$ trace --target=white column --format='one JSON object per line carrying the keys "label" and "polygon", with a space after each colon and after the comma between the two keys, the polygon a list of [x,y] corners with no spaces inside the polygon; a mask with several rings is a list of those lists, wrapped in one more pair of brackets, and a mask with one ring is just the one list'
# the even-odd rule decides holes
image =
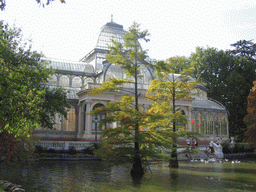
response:
{"label": "white column", "polygon": [[[86,122],[85,129],[84,137],[91,135],[91,130],[92,116],[90,115],[86,115],[86,119],[85,124]],[[86,113],[90,113],[91,111],[91,107],[92,101],[90,100],[89,99],[86,103]]]}
{"label": "white column", "polygon": [[82,123],[83,119],[83,103],[79,103],[79,111],[78,126],[78,136],[80,136],[83,128],[82,124],[83,125]]}

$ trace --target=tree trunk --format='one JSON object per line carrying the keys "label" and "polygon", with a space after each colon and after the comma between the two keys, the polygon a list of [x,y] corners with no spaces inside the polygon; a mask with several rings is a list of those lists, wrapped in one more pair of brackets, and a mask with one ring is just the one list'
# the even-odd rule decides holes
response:
{"label": "tree trunk", "polygon": [[[178,168],[178,163],[177,148],[177,139],[175,135],[174,134],[173,143],[174,143],[169,164],[169,167],[176,168]],[[176,97],[175,92],[176,91],[175,88],[175,83],[174,74],[172,74],[173,76],[173,114],[175,114],[176,110],[175,105],[175,101]],[[174,119],[173,124],[173,131],[175,134],[176,130],[176,123]]]}
{"label": "tree trunk", "polygon": [[[142,176],[144,174],[144,170],[143,170],[141,158],[139,148],[139,141],[138,137],[139,133],[139,124],[137,119],[136,118],[135,129],[135,134],[134,151],[134,161],[130,173],[132,177]],[[138,93],[137,72],[138,74],[137,67],[137,55],[135,55],[135,62],[134,60],[135,70],[135,76],[134,74],[135,80],[135,110],[138,111],[139,111],[138,102]],[[135,54],[137,53],[137,47],[135,47],[136,51],[135,50]],[[138,39],[135,39],[135,44],[137,40]]]}
{"label": "tree trunk", "polygon": [[177,145],[175,144],[173,144],[173,150],[172,148],[171,158],[169,162],[169,167],[176,168],[180,167],[178,166],[177,151]]}
{"label": "tree trunk", "polygon": [[133,163],[130,173],[132,177],[139,177],[144,175],[144,170],[142,166],[142,163],[141,158],[138,152],[137,154],[135,154]]}

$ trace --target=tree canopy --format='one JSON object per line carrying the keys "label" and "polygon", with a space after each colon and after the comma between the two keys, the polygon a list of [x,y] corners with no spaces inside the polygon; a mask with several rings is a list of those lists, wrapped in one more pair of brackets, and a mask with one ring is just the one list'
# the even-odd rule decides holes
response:
{"label": "tree canopy", "polygon": [[230,45],[235,48],[232,50],[228,50],[227,53],[232,56],[235,57],[246,57],[248,59],[254,61],[252,62],[256,62],[256,46],[252,41],[251,39],[250,41],[244,40],[240,40],[233,44]]}
{"label": "tree canopy", "polygon": [[150,87],[147,92],[147,95],[153,100],[153,104],[151,110],[156,111],[161,110],[165,112],[160,122],[158,121],[156,122],[162,131],[172,131],[168,133],[172,144],[171,151],[170,167],[178,167],[177,150],[177,142],[179,137],[187,137],[191,136],[196,137],[197,133],[190,132],[186,130],[184,125],[187,124],[187,117],[183,114],[181,109],[177,109],[176,101],[180,100],[191,99],[191,90],[193,90],[196,85],[196,80],[190,77],[194,69],[187,63],[185,57],[174,57],[167,60],[167,62],[160,61],[156,62],[155,69],[157,79],[153,80]]}
{"label": "tree canopy", "polygon": [[255,80],[256,76],[255,72],[256,66],[254,62],[246,57],[242,56],[237,57],[221,50],[214,48],[197,48],[195,53],[191,54],[190,59],[191,64],[195,67],[194,77],[199,78],[204,85],[209,89],[208,96],[220,102],[225,106],[229,113],[229,131],[231,136],[236,136],[240,141],[245,139],[245,125],[242,119],[246,116],[247,102],[247,97],[249,93],[252,86],[252,82]]}
{"label": "tree canopy", "polygon": [[104,107],[98,108],[92,113],[98,113],[103,112],[97,110],[103,110],[109,116],[102,121],[107,123],[118,122],[119,125],[114,129],[107,129],[102,132],[102,137],[104,138],[103,145],[110,150],[117,152],[121,156],[131,158],[133,163],[131,171],[131,175],[143,175],[144,171],[142,164],[142,153],[141,149],[143,141],[142,132],[140,131],[140,127],[143,123],[143,118],[144,112],[139,111],[139,103],[138,82],[141,72],[140,68],[149,64],[146,60],[147,56],[146,51],[142,50],[139,41],[144,40],[148,41],[148,30],[140,31],[138,23],[135,23],[130,27],[128,32],[124,34],[124,44],[112,40],[113,44],[110,48],[110,52],[106,57],[109,62],[119,66],[124,69],[129,79],[125,80],[112,78],[109,82],[104,83],[101,88],[93,91],[94,94],[101,92],[111,91],[119,89],[123,83],[130,83],[134,85],[134,92],[126,95],[122,97],[120,102],[110,103]]}
{"label": "tree canopy", "polygon": [[21,135],[30,135],[30,130],[39,126],[52,128],[54,124],[54,113],[58,112],[66,117],[69,106],[66,96],[66,94],[62,88],[55,89],[51,89],[46,86],[46,84],[54,70],[47,68],[47,63],[42,62],[40,58],[42,55],[34,51],[31,51],[31,47],[26,44],[22,43],[21,31],[14,28],[10,28],[6,23],[5,25],[1,20],[0,25],[0,71],[1,74],[0,79],[0,105],[1,109],[0,114],[0,119],[1,127],[0,132],[4,129],[18,138]]}
{"label": "tree canopy", "polygon": [[[156,65],[148,62],[147,53],[141,47],[139,41],[143,39],[147,41],[148,32],[146,30],[141,32],[137,23],[134,23],[124,35],[124,45],[119,42],[113,41],[113,45],[110,49],[110,53],[106,57],[108,61],[125,69],[128,79],[122,79],[110,78],[108,82],[103,83],[100,88],[95,89],[90,93],[97,94],[104,92],[117,91],[124,93],[119,102],[110,102],[105,106],[96,108],[91,114],[97,114],[106,113],[107,117],[100,121],[99,127],[106,123],[115,124],[114,129],[106,129],[101,132],[101,136],[103,140],[101,146],[96,152],[97,155],[108,158],[118,159],[119,162],[123,160],[127,161],[131,160],[132,164],[131,174],[143,174],[142,159],[153,158],[165,158],[166,160],[170,158],[166,153],[159,153],[159,151],[165,151],[174,148],[177,161],[177,137],[190,134],[184,132],[184,125],[187,121],[185,115],[179,110],[173,112],[173,98],[178,99],[183,99],[190,96],[188,94],[192,85],[186,81],[185,73],[180,76],[179,80],[174,83],[167,78],[173,67],[172,62],[160,62]],[[143,68],[153,67],[159,79],[152,81],[147,96],[139,92],[138,85],[138,80],[143,77]],[[149,108],[144,109],[139,100],[143,101],[148,100]],[[179,122],[184,123],[183,126],[179,126],[179,130],[175,130],[175,122]],[[133,84],[133,89],[126,89],[122,84]],[[173,93],[173,87],[177,88]],[[172,93],[177,95],[173,96]]]}

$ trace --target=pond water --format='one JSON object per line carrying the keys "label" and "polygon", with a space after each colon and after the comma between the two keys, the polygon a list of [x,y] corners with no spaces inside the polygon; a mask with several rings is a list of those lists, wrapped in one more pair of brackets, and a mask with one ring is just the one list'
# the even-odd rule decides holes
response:
{"label": "pond water", "polygon": [[169,169],[167,163],[155,163],[150,165],[150,170],[148,170],[139,183],[133,181],[129,174],[131,166],[130,164],[120,165],[116,165],[103,161],[55,161],[48,162],[37,162],[32,165],[23,167],[13,165],[11,168],[3,164],[0,164],[0,180],[8,180],[14,183],[22,185],[26,192],[64,192],[103,191],[101,192],[110,191],[135,191],[147,192],[168,191],[225,191],[256,191],[256,161],[236,163],[227,162],[221,163],[203,163],[179,162],[179,169]]}

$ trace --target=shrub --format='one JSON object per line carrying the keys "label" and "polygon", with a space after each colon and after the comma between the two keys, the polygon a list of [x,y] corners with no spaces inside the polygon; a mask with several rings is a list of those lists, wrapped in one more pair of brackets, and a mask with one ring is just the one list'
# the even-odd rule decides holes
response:
{"label": "shrub", "polygon": [[223,149],[223,153],[226,154],[231,153],[232,150],[229,142],[224,142],[222,145]]}
{"label": "shrub", "polygon": [[46,149],[46,153],[56,153],[55,149],[49,148],[47,151]]}
{"label": "shrub", "polygon": [[43,152],[43,147],[40,145],[35,145],[35,153],[39,154]]}
{"label": "shrub", "polygon": [[69,146],[68,153],[72,155],[73,155],[77,154],[77,151],[75,147],[73,146]]}
{"label": "shrub", "polygon": [[245,152],[254,152],[254,151],[256,148],[256,146],[253,144],[248,144],[250,145],[247,145],[245,150],[247,151]]}
{"label": "shrub", "polygon": [[93,155],[93,151],[94,151],[92,147],[88,147],[82,150],[82,151],[84,154]]}

